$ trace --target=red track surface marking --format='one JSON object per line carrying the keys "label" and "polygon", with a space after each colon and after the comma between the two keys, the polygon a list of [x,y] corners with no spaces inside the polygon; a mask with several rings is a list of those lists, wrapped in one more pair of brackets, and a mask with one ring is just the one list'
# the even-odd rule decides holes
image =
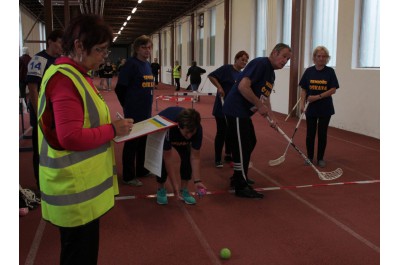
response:
{"label": "red track surface marking", "polygon": [[[380,180],[366,180],[364,181],[339,182],[334,183],[318,184],[303,185],[293,186],[272,187],[264,188],[255,188],[255,190],[260,191],[283,190],[289,190],[305,188],[314,188],[330,186],[350,185],[363,184],[371,184],[380,183]],[[121,200],[138,199],[140,198],[143,199],[152,198],[156,198],[156,194],[152,194],[148,195],[143,195],[123,196],[114,198],[117,200]],[[235,191],[231,190],[220,190],[218,191],[207,191],[207,195],[214,195],[232,193]],[[168,193],[167,196],[169,197],[173,197],[177,195],[173,193],[172,193]],[[192,195],[196,195],[196,193],[192,192]]]}

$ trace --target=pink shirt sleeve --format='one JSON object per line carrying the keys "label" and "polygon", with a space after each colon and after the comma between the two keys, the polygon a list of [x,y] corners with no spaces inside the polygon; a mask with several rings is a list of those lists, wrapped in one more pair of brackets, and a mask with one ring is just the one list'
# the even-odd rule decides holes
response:
{"label": "pink shirt sleeve", "polygon": [[[46,94],[50,99],[52,104],[57,135],[57,138],[61,146],[67,150],[76,151],[83,151],[96,148],[110,141],[114,138],[114,131],[111,124],[104,125],[94,128],[83,128],[84,118],[83,103],[78,91],[74,86],[72,81],[67,77],[58,73],[57,78],[53,78],[49,81],[47,89],[49,89]],[[92,84],[92,80],[87,80]]]}

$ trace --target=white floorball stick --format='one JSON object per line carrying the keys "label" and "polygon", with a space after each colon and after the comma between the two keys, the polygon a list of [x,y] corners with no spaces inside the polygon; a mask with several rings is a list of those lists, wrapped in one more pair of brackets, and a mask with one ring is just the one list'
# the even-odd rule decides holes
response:
{"label": "white floorball stick", "polygon": [[[278,158],[274,160],[269,160],[269,165],[271,166],[275,166],[279,165],[285,161],[285,157],[289,147],[291,145],[290,141],[287,146],[283,155]],[[307,100],[304,110],[300,116],[299,120],[298,121],[292,136],[291,139],[292,142],[295,135],[303,117],[306,111],[308,104],[309,104]]]}
{"label": "white floorball stick", "polygon": [[[342,176],[343,172],[342,168],[337,168],[336,170],[329,172],[320,172],[312,163],[308,158],[293,142],[279,127],[280,126],[276,125],[276,128],[281,135],[291,144],[294,148],[304,159],[313,169],[318,175],[318,177],[322,180],[328,181],[329,180],[333,180],[338,178]],[[271,120],[267,115],[266,119],[271,123]]]}
{"label": "white floorball stick", "polygon": [[285,120],[286,122],[287,120],[290,116],[291,114],[297,106],[299,103],[301,99],[301,97],[300,97],[297,102],[288,115]]}

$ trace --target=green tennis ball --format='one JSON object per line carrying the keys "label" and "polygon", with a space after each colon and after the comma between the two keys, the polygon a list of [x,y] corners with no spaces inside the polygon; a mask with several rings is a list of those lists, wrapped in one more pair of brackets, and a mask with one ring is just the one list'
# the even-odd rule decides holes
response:
{"label": "green tennis ball", "polygon": [[223,259],[229,259],[231,257],[231,253],[230,249],[226,248],[222,248],[220,252],[220,257]]}

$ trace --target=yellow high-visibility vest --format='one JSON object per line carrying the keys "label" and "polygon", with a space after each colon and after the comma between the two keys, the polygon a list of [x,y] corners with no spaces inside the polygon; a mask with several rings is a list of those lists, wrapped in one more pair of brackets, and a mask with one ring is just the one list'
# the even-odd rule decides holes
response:
{"label": "yellow high-visibility vest", "polygon": [[180,65],[176,65],[173,69],[173,78],[181,78],[181,72],[179,71]]}
{"label": "yellow high-visibility vest", "polygon": [[46,87],[47,83],[55,73],[59,72],[71,79],[82,98],[84,110],[84,121],[83,128],[92,128],[111,123],[109,110],[105,102],[94,90],[82,74],[72,66],[65,64],[50,66],[43,78],[39,96],[38,109],[38,119],[39,123],[38,134],[40,159],[39,170],[39,178],[41,190],[41,205],[43,218],[58,226],[65,227],[74,227],[83,225],[100,217],[114,206],[114,196],[118,194],[118,188],[114,150],[114,146],[112,141],[94,149],[83,151],[56,150],[49,145],[40,127],[42,116],[46,108]]}

